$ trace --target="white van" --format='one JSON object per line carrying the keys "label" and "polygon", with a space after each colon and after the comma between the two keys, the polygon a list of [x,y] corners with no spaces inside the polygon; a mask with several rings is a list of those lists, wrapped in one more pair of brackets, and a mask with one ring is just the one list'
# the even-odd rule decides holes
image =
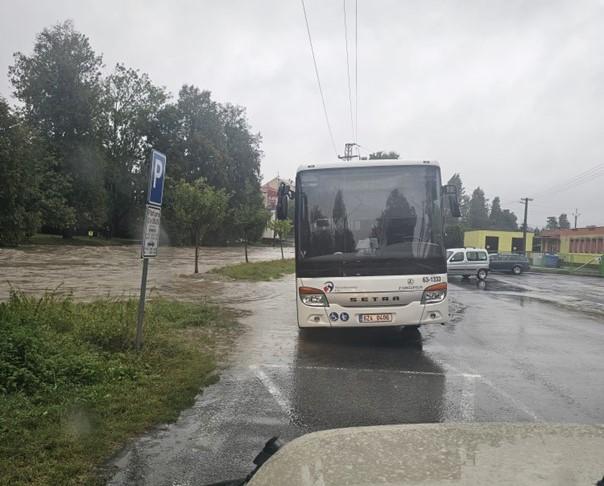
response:
{"label": "white van", "polygon": [[470,248],[455,248],[453,249],[447,249],[447,269],[448,275],[460,275],[466,278],[475,275],[480,280],[486,280],[489,270],[489,256],[486,249]]}

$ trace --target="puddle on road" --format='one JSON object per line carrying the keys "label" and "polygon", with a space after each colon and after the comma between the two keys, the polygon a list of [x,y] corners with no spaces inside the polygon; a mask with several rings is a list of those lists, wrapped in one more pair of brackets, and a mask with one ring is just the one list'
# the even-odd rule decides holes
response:
{"label": "puddle on road", "polygon": [[[510,283],[503,280],[499,280],[495,277],[491,277],[484,281],[479,281],[475,279],[453,279],[449,281],[452,285],[451,291],[453,295],[458,290],[477,293],[484,291],[495,297],[502,297],[515,300],[521,307],[531,302],[539,302],[553,305],[561,309],[584,313],[600,317],[604,316],[604,301],[602,301],[587,293],[578,292],[574,287],[565,291],[559,288],[560,283],[556,281],[556,286],[540,287]],[[451,316],[452,323],[458,320],[454,311]],[[453,310],[455,306],[453,301]]]}
{"label": "puddle on road", "polygon": [[449,279],[449,283],[465,290],[474,291],[491,291],[498,292],[502,291],[519,292],[527,292],[529,289],[502,281],[490,278],[483,281],[472,278],[466,279],[453,277]]}

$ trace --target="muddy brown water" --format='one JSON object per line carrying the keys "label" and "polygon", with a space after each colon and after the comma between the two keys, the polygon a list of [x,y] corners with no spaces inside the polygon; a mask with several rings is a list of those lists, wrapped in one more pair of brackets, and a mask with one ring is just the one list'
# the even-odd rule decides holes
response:
{"label": "muddy brown water", "polygon": [[[41,295],[48,290],[62,295],[72,294],[77,300],[89,300],[100,297],[138,297],[142,268],[139,246],[82,247],[66,246],[43,246],[33,245],[16,249],[0,249],[0,302],[8,299],[11,287],[30,295]],[[194,248],[164,247],[159,249],[159,255],[150,261],[148,283],[149,296],[194,300],[201,297],[219,297],[223,286],[220,276],[204,273],[213,268],[241,262],[245,259],[242,248],[206,247],[200,249],[199,264],[200,274],[194,274]],[[271,247],[252,247],[249,251],[250,261],[260,261],[280,258],[280,249]],[[287,248],[287,257],[293,257],[293,248]]]}

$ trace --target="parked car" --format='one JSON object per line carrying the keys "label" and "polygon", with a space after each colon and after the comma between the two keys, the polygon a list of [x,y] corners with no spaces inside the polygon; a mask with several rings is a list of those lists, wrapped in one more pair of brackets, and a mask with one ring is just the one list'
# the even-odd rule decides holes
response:
{"label": "parked car", "polygon": [[525,255],[509,253],[510,254],[497,253],[499,254],[491,254],[489,266],[490,270],[496,272],[510,272],[516,275],[520,275],[522,272],[530,270],[528,258]]}
{"label": "parked car", "polygon": [[467,278],[474,274],[480,280],[486,280],[489,270],[489,255],[485,249],[471,248],[456,248],[447,250],[447,271],[449,275],[460,275]]}

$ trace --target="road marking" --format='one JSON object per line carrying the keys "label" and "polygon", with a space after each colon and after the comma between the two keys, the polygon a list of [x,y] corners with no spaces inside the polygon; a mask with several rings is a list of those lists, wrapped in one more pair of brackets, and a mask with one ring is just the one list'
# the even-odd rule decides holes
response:
{"label": "road marking", "polygon": [[[523,403],[521,402],[486,378],[480,375],[476,375],[481,382],[488,386],[497,393],[504,398],[514,405],[517,409],[521,411],[531,418],[535,422],[543,421],[539,415],[538,415]],[[455,373],[462,374],[458,369],[451,365],[447,364],[442,365]],[[462,403],[463,401],[463,390],[462,392]],[[466,374],[466,376],[472,376],[467,374]],[[462,415],[463,413],[463,407],[462,409]]]}
{"label": "road marking", "polygon": [[[539,415],[524,404],[480,374],[463,372],[451,365],[447,364],[441,365],[451,371],[447,373],[404,370],[336,367],[316,366],[299,366],[295,367],[277,364],[262,364],[261,366],[266,368],[287,369],[326,370],[389,373],[409,375],[440,376],[458,376],[464,378],[461,396],[460,405],[462,421],[473,421],[475,417],[475,403],[476,381],[478,380],[488,386],[498,394],[510,402],[519,410],[537,422],[542,420]],[[289,414],[291,410],[288,402],[273,381],[256,365],[250,365],[249,367],[263,384],[284,412]]]}
{"label": "road marking", "polygon": [[273,397],[282,410],[287,414],[289,414],[291,409],[288,402],[283,395],[279,389],[266,373],[265,374],[259,367],[254,365],[250,365],[249,367]]}
{"label": "road marking", "polygon": [[423,371],[402,370],[392,369],[370,368],[357,368],[337,367],[315,366],[294,366],[275,364],[262,364],[261,366],[266,368],[289,369],[322,370],[347,371],[379,373],[390,373],[410,375],[442,376],[461,376],[465,378],[481,378],[481,375],[458,372],[450,373],[446,374],[446,373]]}
{"label": "road marking", "polygon": [[463,381],[460,404],[461,414],[462,421],[473,422],[475,417],[475,396],[477,375],[465,375]]}

